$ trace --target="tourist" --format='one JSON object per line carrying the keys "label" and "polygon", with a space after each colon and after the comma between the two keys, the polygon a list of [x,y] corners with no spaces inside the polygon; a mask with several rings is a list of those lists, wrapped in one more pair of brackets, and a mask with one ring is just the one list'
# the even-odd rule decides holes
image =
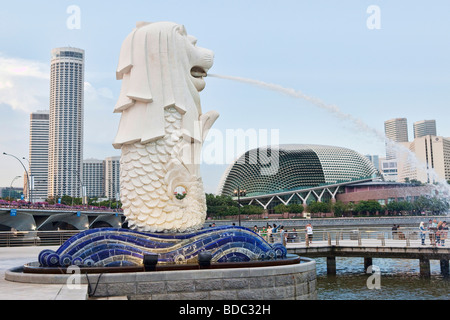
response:
{"label": "tourist", "polygon": [[419,226],[421,242],[422,245],[425,245],[425,241],[426,233],[427,232],[425,227],[424,222],[420,222],[420,226]]}
{"label": "tourist", "polygon": [[284,226],[280,226],[279,230],[281,241],[284,246],[286,246],[287,239],[285,238],[287,237],[286,233],[284,229]]}
{"label": "tourist", "polygon": [[260,231],[261,238],[262,236],[264,240],[268,241],[267,236],[267,228],[264,226],[263,226]]}
{"label": "tourist", "polygon": [[433,245],[435,245],[435,230],[433,226],[433,221],[430,219],[428,222],[428,228],[430,244]]}
{"label": "tourist", "polygon": [[442,228],[441,241],[441,245],[444,246],[445,246],[445,240],[447,237],[449,228],[448,227],[446,221],[443,221]]}
{"label": "tourist", "polygon": [[293,242],[291,243],[295,242],[295,241],[297,237],[297,232],[295,228],[294,228],[289,232],[288,232],[287,236],[288,242]]}
{"label": "tourist", "polygon": [[258,229],[257,225],[254,225],[253,230],[254,232],[258,234]]}
{"label": "tourist", "polygon": [[392,231],[392,235],[393,239],[397,239],[397,233],[398,227],[395,223],[391,229]]}
{"label": "tourist", "polygon": [[306,228],[306,238],[309,243],[312,243],[313,235],[313,229],[311,224],[307,224],[305,230]]}
{"label": "tourist", "polygon": [[268,225],[267,228],[267,239],[268,237],[267,241],[270,243],[273,242],[272,233],[272,226]]}
{"label": "tourist", "polygon": [[439,247],[441,244],[441,240],[442,230],[443,232],[442,226],[443,222],[441,221],[439,221],[438,225],[437,223],[436,232],[436,243]]}

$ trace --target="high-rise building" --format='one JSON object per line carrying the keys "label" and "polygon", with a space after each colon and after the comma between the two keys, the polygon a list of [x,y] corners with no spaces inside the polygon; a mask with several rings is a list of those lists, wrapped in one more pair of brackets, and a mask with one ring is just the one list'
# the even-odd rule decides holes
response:
{"label": "high-rise building", "polygon": [[120,191],[120,155],[115,157],[109,157],[105,159],[105,195],[110,199],[119,199]]}
{"label": "high-rise building", "polygon": [[76,197],[82,197],[83,157],[83,135],[84,93],[83,89],[84,81],[84,50],[67,47],[65,48],[57,48],[52,50],[50,84],[49,140],[48,185],[48,196],[53,197],[66,195]]}
{"label": "high-rise building", "polygon": [[380,165],[379,167],[380,160],[378,155],[365,155],[365,157],[369,159],[369,160],[374,166],[377,170],[380,170]]}
{"label": "high-rise building", "polygon": [[29,173],[31,185],[31,194],[33,202],[45,201],[47,197],[48,161],[49,131],[49,110],[44,111],[39,111],[30,114],[30,133],[29,156]]}
{"label": "high-rise building", "polygon": [[419,138],[428,135],[436,136],[437,135],[436,126],[436,121],[434,120],[421,120],[423,121],[418,121],[413,124],[414,134],[414,138]]}
{"label": "high-rise building", "polygon": [[398,169],[397,165],[398,165],[397,159],[395,159],[387,160],[383,158],[384,159],[380,159],[380,172],[383,177],[385,181],[392,181],[397,182],[398,180]]}
{"label": "high-rise building", "polygon": [[105,194],[105,164],[103,160],[91,159],[87,159],[83,161],[83,183],[86,189],[87,196],[88,198],[97,197],[103,197]]}
{"label": "high-rise building", "polygon": [[418,180],[424,183],[434,183],[444,179],[448,181],[450,178],[450,139],[445,137],[428,135],[423,137],[417,138],[413,141],[409,143],[404,143],[410,152],[405,152],[399,160],[399,180],[402,182],[406,180]]}
{"label": "high-rise building", "polygon": [[[385,134],[388,139],[395,143],[399,143],[408,142],[408,135],[407,118],[396,118],[385,121],[384,125],[385,127]],[[396,151],[395,145],[388,143],[386,145],[386,160],[396,159]]]}

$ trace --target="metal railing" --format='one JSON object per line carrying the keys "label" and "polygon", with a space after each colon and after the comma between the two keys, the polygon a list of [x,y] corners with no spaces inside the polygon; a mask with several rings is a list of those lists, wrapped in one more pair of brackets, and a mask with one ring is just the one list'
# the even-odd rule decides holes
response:
{"label": "metal railing", "polygon": [[63,244],[67,240],[74,235],[78,234],[81,231],[76,230],[72,231],[16,231],[0,232],[0,247],[7,247],[30,246],[58,246]]}
{"label": "metal railing", "polygon": [[[373,228],[349,229],[329,229],[317,230],[313,232],[313,236],[309,238],[304,230],[292,231],[287,231],[283,233],[261,234],[264,239],[270,243],[281,242],[286,246],[292,246],[299,245],[308,246],[315,243],[319,243],[322,245],[380,246],[385,246],[390,245],[408,247],[412,245],[422,245],[421,234],[417,228],[402,228],[398,230],[392,230],[385,228],[381,228],[371,227]],[[443,245],[448,237],[448,231],[437,232],[431,230],[426,232],[424,241],[425,245],[432,246]]]}
{"label": "metal railing", "polygon": [[[283,233],[279,232],[270,234],[260,234],[267,242],[272,243],[280,242],[288,246],[302,245],[307,246],[317,243],[324,245],[356,245],[360,246],[364,245],[379,246],[393,245],[406,247],[413,245],[421,244],[420,231],[416,228],[402,228],[396,231],[380,227],[366,227],[368,228],[342,229],[332,228],[328,229],[314,230],[312,241],[307,237],[305,232],[302,228],[296,231],[288,230]],[[61,245],[71,237],[82,231],[76,230],[60,230],[58,231],[14,231],[0,232],[0,247],[33,246],[57,246]],[[437,240],[444,241],[448,238],[448,232],[446,231],[439,233],[428,231],[425,237],[425,241],[426,245],[437,245]]]}

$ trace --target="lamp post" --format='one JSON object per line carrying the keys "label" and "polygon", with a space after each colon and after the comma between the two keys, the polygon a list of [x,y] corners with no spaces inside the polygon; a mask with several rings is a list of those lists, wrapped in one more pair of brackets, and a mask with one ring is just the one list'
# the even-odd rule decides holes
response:
{"label": "lamp post", "polygon": [[29,193],[30,199],[33,199],[34,180],[34,178],[31,171],[31,167],[30,163],[28,159],[24,157],[22,157],[22,159],[27,161],[28,163],[28,167],[30,172],[29,181]]}
{"label": "lamp post", "polygon": [[3,152],[3,155],[5,155],[13,157],[18,160],[21,164],[26,173],[27,177],[27,187],[28,199],[31,203],[32,202],[30,190],[30,181],[28,172],[26,168],[21,160],[15,156],[11,154],[9,154],[5,152]]}
{"label": "lamp post", "polygon": [[246,190],[240,189],[239,185],[238,188],[239,189],[234,190],[235,197],[237,194],[238,200],[238,212],[239,226],[241,226],[241,219],[240,206],[241,208],[240,201],[240,196],[245,196],[246,194]]}
{"label": "lamp post", "polygon": [[82,205],[86,204],[85,188],[84,187],[83,182],[80,176],[80,174],[78,170],[74,170],[74,171],[76,174],[80,183],[81,187],[81,193]]}
{"label": "lamp post", "polygon": [[10,185],[9,196],[10,202],[11,204],[11,194],[12,186],[15,180],[21,177],[22,176],[16,176],[12,181]]}

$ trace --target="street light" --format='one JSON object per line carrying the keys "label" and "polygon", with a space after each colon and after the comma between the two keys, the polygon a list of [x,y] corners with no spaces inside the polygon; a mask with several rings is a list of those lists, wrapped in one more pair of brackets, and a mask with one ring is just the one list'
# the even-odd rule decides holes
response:
{"label": "street light", "polygon": [[238,200],[238,208],[239,226],[241,226],[241,221],[240,206],[241,208],[240,201],[240,196],[245,196],[246,194],[246,190],[240,189],[239,185],[237,190],[236,188],[234,191],[235,197],[237,194]]}
{"label": "street light", "polygon": [[29,190],[30,199],[33,199],[34,180],[34,178],[31,171],[31,165],[28,159],[24,157],[21,158],[25,160],[28,162],[28,167],[30,171],[29,184],[30,187]]}
{"label": "street light", "polygon": [[26,173],[27,177],[28,200],[31,202],[32,202],[30,190],[30,184],[29,175],[27,170],[21,160],[15,156],[11,154],[9,154],[5,152],[3,152],[3,155],[5,155],[13,157],[18,160],[21,164]]}
{"label": "street light", "polygon": [[15,180],[19,178],[21,178],[21,176],[16,176],[12,181],[10,185],[9,196],[10,202],[11,204],[11,194],[12,186]]}
{"label": "street light", "polygon": [[81,189],[81,196],[83,206],[86,202],[85,188],[82,181],[81,176],[78,170],[73,170],[76,174],[80,183]]}

